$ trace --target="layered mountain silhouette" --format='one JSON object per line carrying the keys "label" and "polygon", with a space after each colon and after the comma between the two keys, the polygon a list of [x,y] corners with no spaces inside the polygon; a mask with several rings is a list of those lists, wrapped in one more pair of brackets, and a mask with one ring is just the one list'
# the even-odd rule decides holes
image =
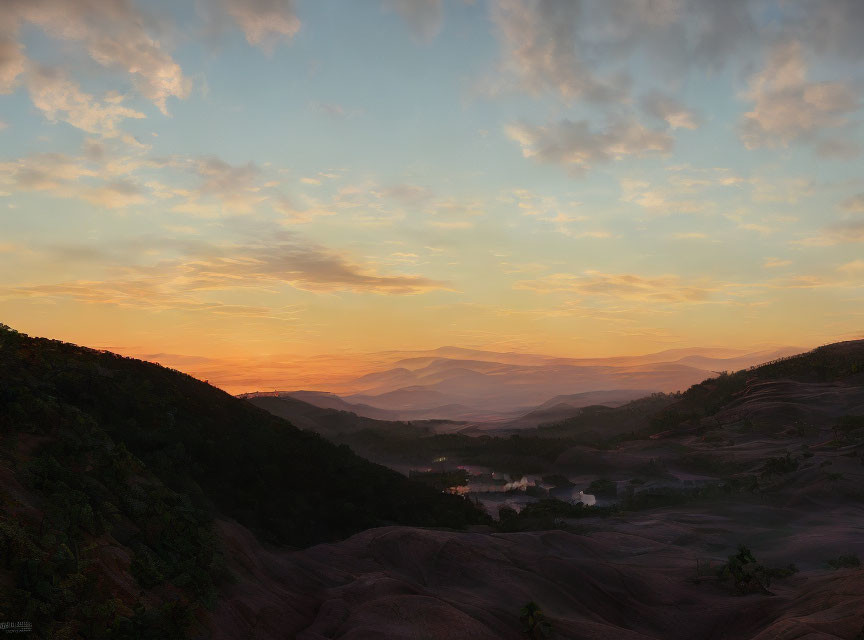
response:
{"label": "layered mountain silhouette", "polygon": [[[747,352],[741,350],[710,348],[675,349],[646,355],[606,358],[562,358],[533,354],[507,353],[444,347],[427,352],[386,352],[377,358],[392,363],[390,367],[340,384],[334,390],[348,405],[336,406],[334,399],[318,392],[281,392],[323,407],[345,409],[370,418],[408,420],[433,418],[470,421],[513,420],[526,413],[545,410],[555,396],[568,397],[554,403],[580,407],[595,404],[614,404],[654,392],[670,392],[682,390],[720,372],[742,369],[803,351],[794,347],[773,348]],[[566,411],[549,418],[566,417]],[[532,417],[525,422],[532,425],[537,421]]]}

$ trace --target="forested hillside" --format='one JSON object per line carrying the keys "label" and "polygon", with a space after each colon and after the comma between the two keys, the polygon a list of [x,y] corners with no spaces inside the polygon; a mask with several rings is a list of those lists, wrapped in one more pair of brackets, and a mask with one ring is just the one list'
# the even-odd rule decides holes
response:
{"label": "forested hillside", "polygon": [[220,583],[231,578],[222,569],[222,554],[212,526],[214,518],[234,518],[268,542],[296,547],[340,539],[366,528],[392,523],[459,528],[485,518],[470,502],[413,483],[401,475],[356,456],[347,446],[338,446],[187,375],[149,363],[51,340],[31,338],[4,327],[0,328],[0,586],[0,620],[31,620],[39,638],[183,638],[217,596]]}

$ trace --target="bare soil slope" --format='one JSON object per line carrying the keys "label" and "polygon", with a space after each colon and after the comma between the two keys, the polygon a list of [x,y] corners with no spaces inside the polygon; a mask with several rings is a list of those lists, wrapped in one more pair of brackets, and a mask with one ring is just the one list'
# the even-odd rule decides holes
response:
{"label": "bare soil slope", "polygon": [[852,640],[864,625],[864,570],[806,571],[772,588],[772,595],[738,596],[725,587],[696,579],[694,568],[702,552],[685,543],[712,522],[696,519],[655,531],[651,519],[621,527],[627,531],[594,532],[583,535],[558,531],[505,534],[465,533],[392,527],[367,531],[341,543],[288,553],[261,549],[246,531],[234,524],[221,523],[221,532],[242,578],[220,604],[213,618],[215,638],[294,639],[303,640],[346,639],[516,640],[524,637],[518,611],[527,601],[538,601],[549,620],[556,638],[611,640],[642,639],[815,638]]}

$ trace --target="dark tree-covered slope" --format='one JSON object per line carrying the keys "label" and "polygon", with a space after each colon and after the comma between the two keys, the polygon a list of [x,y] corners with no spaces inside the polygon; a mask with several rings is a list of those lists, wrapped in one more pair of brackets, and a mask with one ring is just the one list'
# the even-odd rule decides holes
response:
{"label": "dark tree-covered slope", "polygon": [[808,352],[784,358],[752,368],[730,373],[725,373],[692,386],[681,395],[680,399],[652,417],[652,428],[656,431],[697,424],[703,418],[714,415],[735,405],[750,386],[762,382],[786,380],[797,383],[826,384],[840,384],[855,387],[864,386],[864,340],[854,340],[825,345]]}
{"label": "dark tree-covered slope", "polygon": [[338,446],[187,375],[157,365],[52,340],[28,337],[0,325],[0,620],[32,620],[39,638],[158,638],[185,637],[201,610],[216,599],[222,576],[222,551],[213,530],[213,517],[234,518],[271,543],[298,547],[340,539],[367,528],[391,523],[459,528],[485,518],[469,501],[413,483],[400,474],[360,458],[346,446]]}

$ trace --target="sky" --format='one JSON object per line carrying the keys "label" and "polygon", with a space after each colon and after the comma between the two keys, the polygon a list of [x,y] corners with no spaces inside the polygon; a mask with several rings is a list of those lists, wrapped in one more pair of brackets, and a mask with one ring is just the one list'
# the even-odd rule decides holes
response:
{"label": "sky", "polygon": [[185,370],[232,378],[232,391],[253,390],[266,379],[325,380],[357,368],[357,354],[455,346],[576,356],[624,355],[690,346],[814,345],[864,336],[864,3],[857,0],[296,0],[0,0],[0,321],[21,331],[162,361]]}

